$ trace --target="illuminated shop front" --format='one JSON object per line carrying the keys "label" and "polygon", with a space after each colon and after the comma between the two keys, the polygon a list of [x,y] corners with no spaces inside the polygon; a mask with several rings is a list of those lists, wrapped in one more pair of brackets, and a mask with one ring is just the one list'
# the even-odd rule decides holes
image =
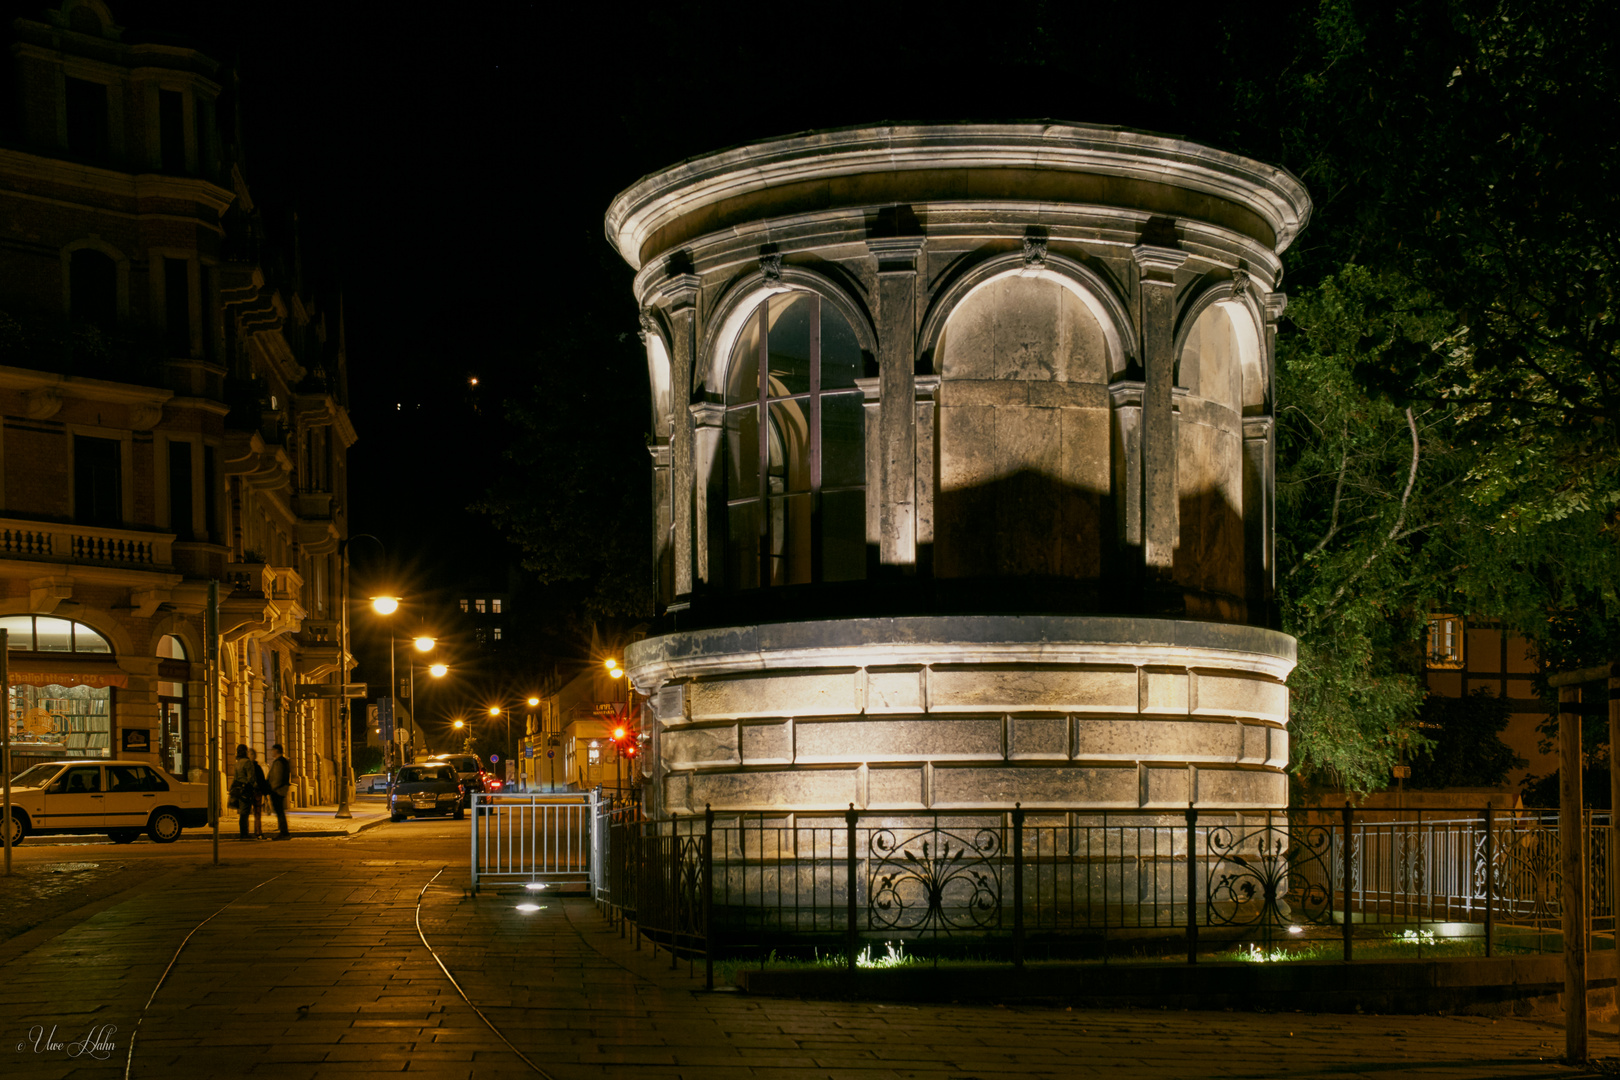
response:
{"label": "illuminated shop front", "polygon": [[91,627],[69,619],[28,615],[0,617],[0,627],[8,632],[9,660],[9,715],[13,753],[19,766],[27,759],[80,758],[113,758],[117,690],[128,686],[128,675],[119,669],[110,642]]}

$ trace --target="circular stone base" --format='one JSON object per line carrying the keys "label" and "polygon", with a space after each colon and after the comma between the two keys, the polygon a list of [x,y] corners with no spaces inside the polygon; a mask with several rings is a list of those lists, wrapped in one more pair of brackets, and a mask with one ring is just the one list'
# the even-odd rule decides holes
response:
{"label": "circular stone base", "polygon": [[855,809],[904,812],[1026,810],[1163,812],[1171,809],[1266,810],[1286,808],[1288,691],[1283,682],[1295,663],[1295,641],[1285,634],[1253,627],[1144,618],[1026,616],[963,616],[797,622],[675,633],[640,642],[626,650],[626,666],[636,690],[649,696],[648,810],[657,815],[703,813],[823,814]]}

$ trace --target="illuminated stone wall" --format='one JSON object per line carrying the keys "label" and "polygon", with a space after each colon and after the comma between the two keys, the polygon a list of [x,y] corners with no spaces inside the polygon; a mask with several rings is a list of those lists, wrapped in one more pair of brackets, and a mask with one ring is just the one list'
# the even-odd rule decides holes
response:
{"label": "illuminated stone wall", "polygon": [[[862,128],[800,135],[701,157],[643,179],[612,203],[606,232],[633,268],[652,387],[659,633],[625,653],[634,686],[649,697],[648,801],[654,811],[827,813],[855,807],[900,812],[1026,807],[1069,810],[1267,809],[1286,805],[1287,687],[1294,643],[1272,626],[1272,336],[1283,305],[1280,255],[1309,217],[1306,193],[1285,171],[1184,141],[1080,124]],[[820,330],[795,330],[794,312],[815,312]]]}

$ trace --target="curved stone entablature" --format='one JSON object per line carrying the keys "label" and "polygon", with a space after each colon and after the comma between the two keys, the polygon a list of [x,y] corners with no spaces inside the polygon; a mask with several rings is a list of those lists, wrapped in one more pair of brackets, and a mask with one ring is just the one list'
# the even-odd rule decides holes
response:
{"label": "curved stone entablature", "polygon": [[628,653],[636,687],[653,695],[650,799],[663,810],[828,812],[855,805],[908,810],[1026,807],[1150,811],[1194,804],[1237,811],[1285,806],[1287,676],[1293,642],[1273,632],[1274,333],[1283,305],[1280,255],[1309,220],[1310,199],[1287,171],[1183,140],[1114,128],[1058,123],[862,127],[797,135],[696,158],[643,179],[613,201],[606,234],[633,268],[652,393],[656,595],[664,633]]}
{"label": "curved stone entablature", "polygon": [[1188,806],[1242,811],[1285,805],[1287,691],[1283,681],[1295,663],[1292,638],[1259,628],[1167,620],[1034,616],[870,619],[764,625],[669,634],[629,647],[625,658],[634,687],[649,697],[659,809],[678,812],[835,812],[848,807],[898,811],[1003,809],[1020,802],[1028,809],[1165,810]]}

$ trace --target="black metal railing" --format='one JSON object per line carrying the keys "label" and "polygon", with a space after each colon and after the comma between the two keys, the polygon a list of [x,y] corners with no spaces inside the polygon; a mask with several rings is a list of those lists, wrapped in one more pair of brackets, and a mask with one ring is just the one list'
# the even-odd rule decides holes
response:
{"label": "black metal railing", "polygon": [[[1107,950],[1111,937],[1185,949],[1190,963],[1206,948],[1342,939],[1345,959],[1354,956],[1354,942],[1400,935],[1420,946],[1437,935],[1482,937],[1484,951],[1557,951],[1562,945],[1557,816],[1531,811],[1310,810],[1255,813],[1190,809],[1165,816],[1080,811],[1027,811],[1017,806],[993,813],[916,813],[850,810],[840,818],[757,814],[646,819],[623,807],[603,815],[599,835],[606,847],[597,898],[612,915],[676,954],[750,953],[826,943],[853,963],[863,943],[892,940],[1004,948],[1020,963],[1030,945],[1088,941]],[[1614,935],[1613,835],[1606,812],[1586,812],[1589,933]]]}

